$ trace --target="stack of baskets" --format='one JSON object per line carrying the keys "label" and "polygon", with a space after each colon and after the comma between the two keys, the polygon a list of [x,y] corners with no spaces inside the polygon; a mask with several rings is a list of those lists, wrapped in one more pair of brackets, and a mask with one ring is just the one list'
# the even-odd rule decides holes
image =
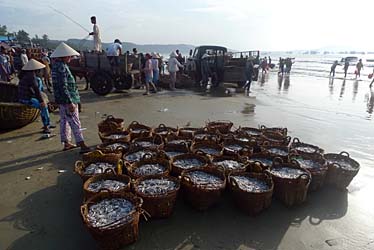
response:
{"label": "stack of baskets", "polygon": [[[117,244],[106,244],[115,250],[121,245],[128,244],[137,240],[139,215],[144,214],[151,218],[167,218],[171,216],[179,193],[181,193],[186,202],[198,210],[207,210],[219,202],[223,192],[229,191],[237,207],[249,215],[256,215],[270,207],[273,195],[288,207],[299,205],[306,201],[308,192],[319,190],[327,183],[339,188],[346,188],[359,170],[359,164],[349,157],[348,153],[334,154],[324,154],[324,150],[314,145],[301,142],[296,137],[292,142],[286,128],[268,128],[263,125],[259,128],[241,127],[232,131],[233,123],[226,121],[208,122],[204,128],[178,128],[162,124],[155,128],[134,121],[125,129],[123,120],[111,116],[99,124],[99,135],[103,143],[97,147],[98,151],[85,154],[82,161],[76,161],[76,171],[84,182],[84,202],[81,209],[83,220],[89,230],[102,247],[108,240],[108,233],[118,237]],[[98,228],[90,224],[89,215],[91,207],[106,199],[123,199],[131,203],[131,212],[127,217]]]}

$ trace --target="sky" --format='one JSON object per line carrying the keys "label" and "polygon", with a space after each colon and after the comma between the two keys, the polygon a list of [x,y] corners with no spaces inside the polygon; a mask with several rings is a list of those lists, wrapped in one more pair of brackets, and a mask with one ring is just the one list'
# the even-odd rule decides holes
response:
{"label": "sky", "polygon": [[91,31],[90,16],[96,15],[103,42],[112,42],[116,37],[122,41],[133,42],[139,44],[163,44],[222,45],[234,50],[253,50],[282,51],[326,48],[349,49],[368,51],[374,51],[374,0],[251,0],[190,0],[186,1],[176,0],[172,1],[168,0],[63,0],[58,1],[48,0],[0,0],[0,25],[8,25],[8,30],[13,31],[24,29],[32,36],[46,34],[52,39],[86,38],[88,32],[52,9],[52,7],[72,18],[86,29]]}

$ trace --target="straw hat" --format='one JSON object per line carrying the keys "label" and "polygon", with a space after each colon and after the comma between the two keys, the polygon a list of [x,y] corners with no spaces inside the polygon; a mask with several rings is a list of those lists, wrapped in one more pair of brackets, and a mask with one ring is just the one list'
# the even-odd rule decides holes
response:
{"label": "straw hat", "polygon": [[174,58],[177,57],[176,51],[175,53],[174,51],[170,54],[170,58]]}
{"label": "straw hat", "polygon": [[72,48],[63,42],[54,50],[55,51],[51,54],[51,58],[65,57],[72,56],[79,56],[80,54]]}
{"label": "straw hat", "polygon": [[152,53],[152,58],[157,59],[158,59],[161,57],[155,52]]}
{"label": "straw hat", "polygon": [[22,70],[27,71],[31,71],[38,70],[46,67],[45,66],[45,65],[39,62],[34,59],[30,59],[22,68]]}

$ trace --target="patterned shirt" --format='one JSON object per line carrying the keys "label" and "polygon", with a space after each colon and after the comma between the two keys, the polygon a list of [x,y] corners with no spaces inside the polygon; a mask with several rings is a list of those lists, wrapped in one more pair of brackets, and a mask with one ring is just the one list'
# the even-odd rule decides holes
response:
{"label": "patterned shirt", "polygon": [[53,62],[52,73],[52,79],[55,101],[58,104],[68,104],[73,103],[75,104],[80,103],[80,97],[78,92],[78,88],[75,81],[73,76],[70,71],[69,67],[64,62],[60,61]]}

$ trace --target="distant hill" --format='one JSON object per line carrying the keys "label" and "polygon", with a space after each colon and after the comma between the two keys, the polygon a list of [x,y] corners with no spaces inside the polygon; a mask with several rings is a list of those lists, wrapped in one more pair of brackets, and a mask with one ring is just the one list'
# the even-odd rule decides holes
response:
{"label": "distant hill", "polygon": [[[161,54],[168,55],[173,51],[179,49],[183,55],[187,55],[189,52],[189,50],[194,48],[194,45],[182,44],[137,44],[129,42],[122,42],[123,50],[127,52],[127,50],[131,52],[133,48],[137,48],[138,52],[157,52]],[[91,40],[73,39],[69,39],[65,42],[77,50],[89,50],[93,48],[93,41]],[[50,48],[56,48],[61,41],[55,40],[51,40],[47,43]],[[112,43],[103,43],[103,49],[105,50]]]}

